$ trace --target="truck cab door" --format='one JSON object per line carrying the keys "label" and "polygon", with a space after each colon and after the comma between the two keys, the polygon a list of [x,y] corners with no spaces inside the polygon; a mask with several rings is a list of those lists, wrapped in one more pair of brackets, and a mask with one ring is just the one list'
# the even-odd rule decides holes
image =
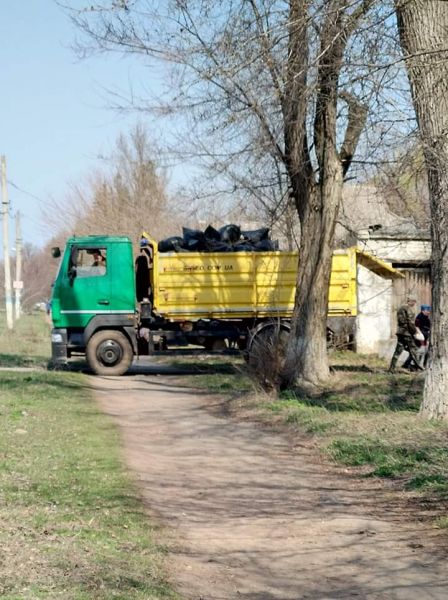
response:
{"label": "truck cab door", "polygon": [[71,248],[64,278],[67,283],[60,289],[61,299],[61,316],[64,315],[70,327],[85,327],[91,318],[98,314],[110,314],[111,294],[111,281],[110,270],[107,264],[107,248],[103,247],[73,244]]}

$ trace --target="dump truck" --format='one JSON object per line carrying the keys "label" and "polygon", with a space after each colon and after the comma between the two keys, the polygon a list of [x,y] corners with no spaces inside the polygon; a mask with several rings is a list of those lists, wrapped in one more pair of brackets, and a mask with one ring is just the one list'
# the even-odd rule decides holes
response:
{"label": "dump truck", "polygon": [[[148,237],[135,258],[132,241],[126,236],[97,236],[70,237],[62,254],[59,248],[53,248],[53,256],[61,258],[51,297],[52,323],[52,358],[55,365],[65,364],[71,356],[84,355],[93,372],[100,375],[119,375],[126,372],[136,357],[182,349],[192,349],[196,352],[241,351],[249,353],[256,339],[275,327],[288,332],[294,304],[298,257],[297,252],[270,251],[266,252],[159,252],[157,242]],[[354,322],[357,312],[357,264],[361,261],[374,271],[392,269],[388,265],[354,247],[335,251],[333,256],[329,295],[328,318],[329,337],[342,335],[348,343],[354,344]]]}

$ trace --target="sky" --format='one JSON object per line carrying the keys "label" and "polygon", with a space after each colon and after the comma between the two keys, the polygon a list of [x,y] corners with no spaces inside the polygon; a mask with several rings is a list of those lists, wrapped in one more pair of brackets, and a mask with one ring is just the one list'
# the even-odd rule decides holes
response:
{"label": "sky", "polygon": [[80,60],[72,49],[77,32],[67,15],[53,0],[21,0],[0,3],[0,56],[1,60],[0,115],[0,154],[6,156],[11,222],[11,239],[15,228],[13,217],[20,210],[24,240],[40,246],[50,239],[53,232],[45,221],[42,211],[54,199],[58,204],[67,194],[69,185],[86,178],[100,163],[98,158],[100,154],[109,154],[119,134],[127,132],[140,118],[130,113],[118,113],[111,108],[113,103],[110,92],[128,92],[131,84],[138,87],[140,81],[148,89],[157,85],[157,75],[137,60],[108,54]]}

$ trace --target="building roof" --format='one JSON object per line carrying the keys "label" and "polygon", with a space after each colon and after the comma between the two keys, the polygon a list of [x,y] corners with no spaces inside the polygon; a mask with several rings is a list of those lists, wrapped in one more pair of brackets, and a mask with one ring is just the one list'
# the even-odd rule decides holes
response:
{"label": "building roof", "polygon": [[344,185],[343,194],[339,215],[339,222],[336,232],[336,245],[340,245],[344,239],[350,244],[354,243],[355,238],[374,238],[379,239],[385,237],[389,239],[430,239],[429,231],[421,231],[416,225],[412,216],[404,217],[394,214],[390,208],[386,198],[373,184],[348,183]]}
{"label": "building roof", "polygon": [[394,268],[388,263],[366,252],[359,249],[356,249],[357,262],[370,270],[376,274],[388,279],[404,278],[404,276],[401,272]]}

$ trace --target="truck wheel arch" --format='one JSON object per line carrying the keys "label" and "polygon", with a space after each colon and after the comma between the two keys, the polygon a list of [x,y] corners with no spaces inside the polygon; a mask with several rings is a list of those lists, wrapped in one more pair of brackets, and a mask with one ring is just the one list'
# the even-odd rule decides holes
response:
{"label": "truck wheel arch", "polygon": [[127,315],[97,315],[91,319],[84,331],[84,343],[86,348],[92,336],[99,331],[104,330],[112,330],[121,331],[128,339],[131,345],[134,355],[138,355],[136,332],[134,327]]}

